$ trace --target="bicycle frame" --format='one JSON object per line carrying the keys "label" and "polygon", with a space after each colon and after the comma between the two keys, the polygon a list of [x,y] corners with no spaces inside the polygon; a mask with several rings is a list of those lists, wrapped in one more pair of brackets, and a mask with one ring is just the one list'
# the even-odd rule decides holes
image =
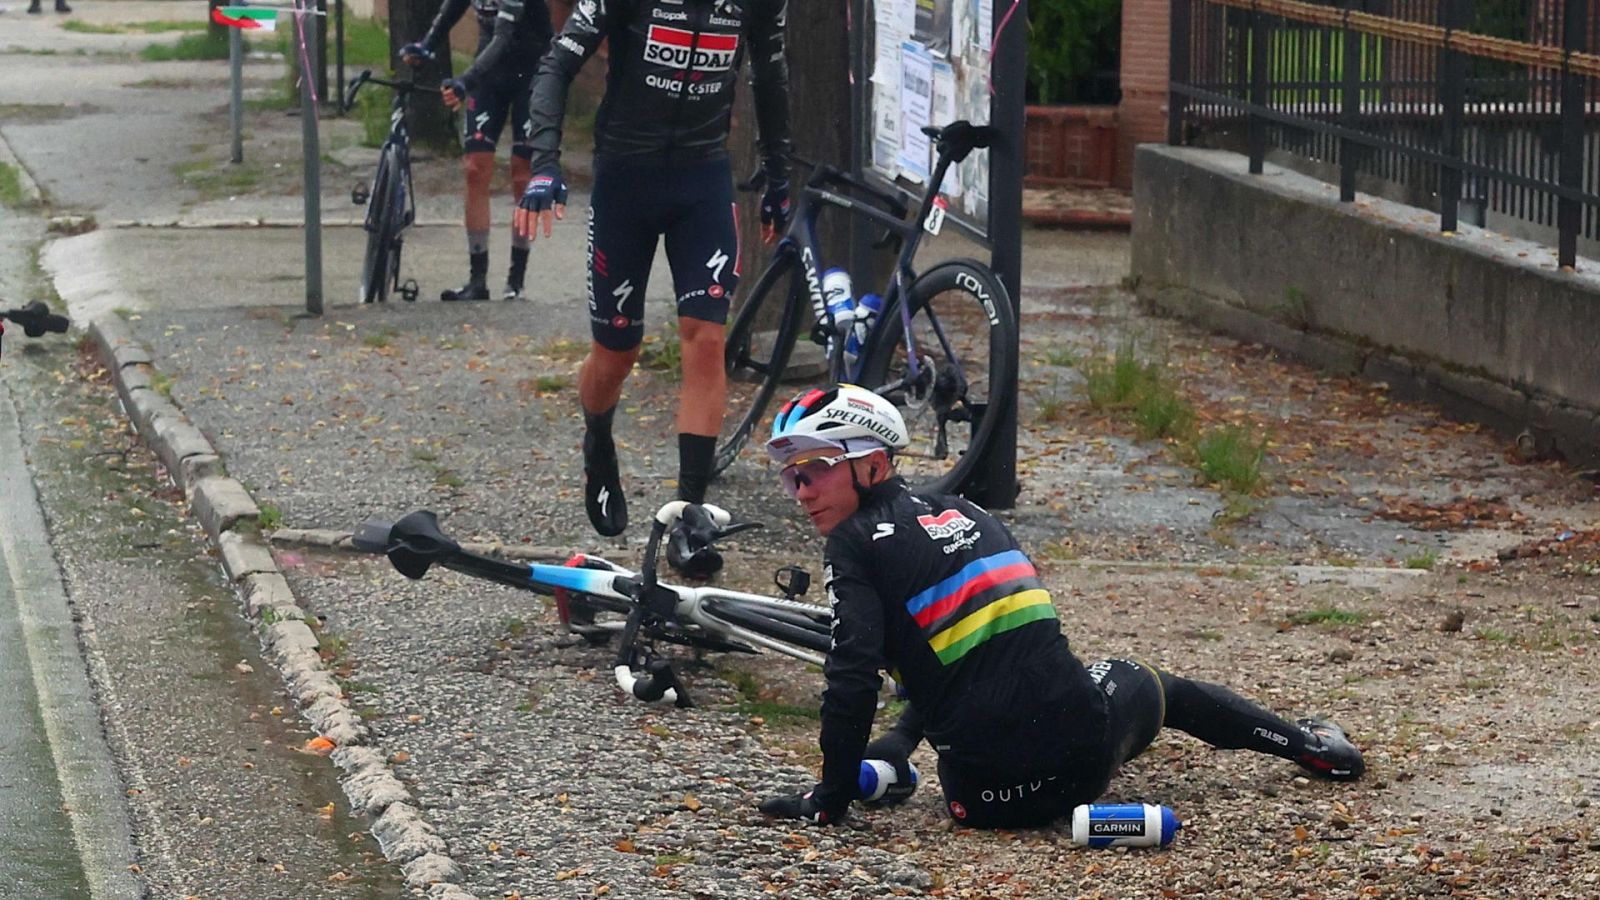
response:
{"label": "bicycle frame", "polygon": [[[440,531],[433,513],[416,512],[396,524],[371,519],[358,528],[352,542],[357,549],[386,554],[395,567],[407,577],[420,578],[434,564],[520,589],[554,595],[564,626],[575,633],[615,632],[622,635],[613,668],[618,687],[642,700],[664,699],[682,706],[692,705],[676,675],[643,644],[658,638],[714,649],[753,652],[749,644],[820,666],[830,638],[818,631],[831,617],[831,609],[788,598],[781,598],[711,587],[686,587],[660,582],[654,574],[661,540],[689,504],[676,500],[663,506],[655,517],[640,573],[599,558],[578,554],[564,565],[512,563],[468,552]],[[595,597],[617,612],[627,611],[626,621],[572,625],[568,591]],[[774,630],[791,634],[789,641],[740,624],[717,612],[718,603],[749,613],[775,615]],[[724,511],[708,505],[704,508],[721,527],[732,518]],[[800,616],[813,625],[809,630],[789,623]]]}
{"label": "bicycle frame", "polygon": [[[843,349],[844,337],[827,307],[822,291],[820,252],[816,223],[823,209],[831,206],[863,218],[899,238],[901,246],[890,282],[883,291],[884,309],[897,308],[907,351],[908,374],[904,382],[914,383],[919,379],[922,365],[913,337],[909,302],[903,302],[916,275],[913,263],[925,230],[924,226],[950,165],[955,161],[952,153],[941,143],[939,157],[914,219],[906,221],[898,198],[829,165],[811,165],[812,173],[799,195],[796,213],[778,247],[798,254],[815,318],[824,318],[832,339],[827,350],[831,382],[854,382],[870,356],[888,349],[878,347],[880,329],[875,321],[853,371],[846,371]],[[891,206],[891,212],[828,188],[832,186],[863,192]],[[948,354],[949,342],[937,320],[929,310],[930,325]],[[905,383],[876,386],[874,392],[885,395],[906,386]]]}

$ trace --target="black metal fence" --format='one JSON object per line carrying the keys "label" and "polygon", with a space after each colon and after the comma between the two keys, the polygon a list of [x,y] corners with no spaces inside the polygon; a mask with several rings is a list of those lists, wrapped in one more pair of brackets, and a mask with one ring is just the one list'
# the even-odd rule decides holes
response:
{"label": "black metal fence", "polygon": [[1172,0],[1169,142],[1233,146],[1249,154],[1251,172],[1259,173],[1268,148],[1336,168],[1343,201],[1354,200],[1357,173],[1389,183],[1411,203],[1438,208],[1443,231],[1455,231],[1460,217],[1481,225],[1489,213],[1555,229],[1561,266],[1575,266],[1578,238],[1600,239],[1600,119],[1595,115],[1600,79],[1600,0]]}

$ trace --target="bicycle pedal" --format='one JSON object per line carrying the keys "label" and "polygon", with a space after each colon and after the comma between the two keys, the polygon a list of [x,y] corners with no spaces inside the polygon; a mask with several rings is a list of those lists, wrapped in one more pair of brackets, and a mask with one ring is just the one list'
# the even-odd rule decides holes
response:
{"label": "bicycle pedal", "polygon": [[351,190],[351,200],[354,205],[364,205],[370,200],[370,190],[364,185],[358,185]]}

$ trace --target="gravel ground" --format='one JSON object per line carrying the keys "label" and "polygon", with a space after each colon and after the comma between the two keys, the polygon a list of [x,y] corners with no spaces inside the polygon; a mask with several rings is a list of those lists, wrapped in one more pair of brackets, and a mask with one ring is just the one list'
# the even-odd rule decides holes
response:
{"label": "gravel ground", "polygon": [[[1288,715],[1330,715],[1366,749],[1372,774],[1355,786],[1309,782],[1280,760],[1216,751],[1170,732],[1113,783],[1110,798],[1167,803],[1188,823],[1170,852],[1078,852],[1059,830],[993,835],[951,828],[936,798],[936,778],[903,810],[860,814],[851,827],[829,831],[768,826],[752,809],[759,796],[807,784],[815,765],[816,672],[768,657],[689,673],[701,709],[655,709],[624,701],[609,683],[609,652],[566,640],[538,598],[444,574],[410,584],[374,561],[279,548],[297,596],[339,639],[335,670],[480,896],[954,896],[1413,896],[1427,894],[1568,896],[1600,877],[1600,842],[1591,836],[1595,751],[1592,646],[1600,613],[1595,565],[1547,554],[1500,564],[1495,552],[1594,524],[1593,484],[1555,463],[1517,464],[1503,439],[1387,397],[1384,387],[1318,374],[1254,348],[1141,317],[1113,290],[1036,291],[1027,298],[1032,337],[1024,349],[1022,506],[1007,515],[1041,564],[1077,650],[1086,658],[1132,653],[1190,676],[1223,682]],[[458,537],[604,551],[631,562],[638,546],[600,545],[577,514],[577,424],[570,385],[580,353],[539,308],[417,306],[317,324],[277,316],[173,315],[134,323],[173,377],[172,394],[227,454],[230,470],[294,527],[345,527],[364,515],[433,507]],[[1265,487],[1238,507],[1197,480],[1175,444],[1139,440],[1130,425],[1083,402],[1079,370],[1049,362],[1110,347],[1131,333],[1160,355],[1205,424],[1238,423],[1268,434]],[[756,462],[741,463],[717,497],[770,522],[731,552],[730,582],[759,590],[772,566],[814,558],[817,548]],[[636,510],[670,495],[673,458],[659,436],[676,387],[669,377],[644,371],[632,385],[620,434]]]}

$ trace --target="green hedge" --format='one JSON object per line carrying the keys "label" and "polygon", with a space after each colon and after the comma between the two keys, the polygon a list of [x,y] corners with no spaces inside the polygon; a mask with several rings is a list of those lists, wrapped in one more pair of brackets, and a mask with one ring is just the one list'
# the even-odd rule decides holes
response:
{"label": "green hedge", "polygon": [[1029,50],[1028,101],[1042,104],[1093,102],[1108,103],[1116,101],[1105,78],[1094,77],[1099,73],[1117,70],[1120,53],[1120,35],[1122,0],[1029,0]]}

